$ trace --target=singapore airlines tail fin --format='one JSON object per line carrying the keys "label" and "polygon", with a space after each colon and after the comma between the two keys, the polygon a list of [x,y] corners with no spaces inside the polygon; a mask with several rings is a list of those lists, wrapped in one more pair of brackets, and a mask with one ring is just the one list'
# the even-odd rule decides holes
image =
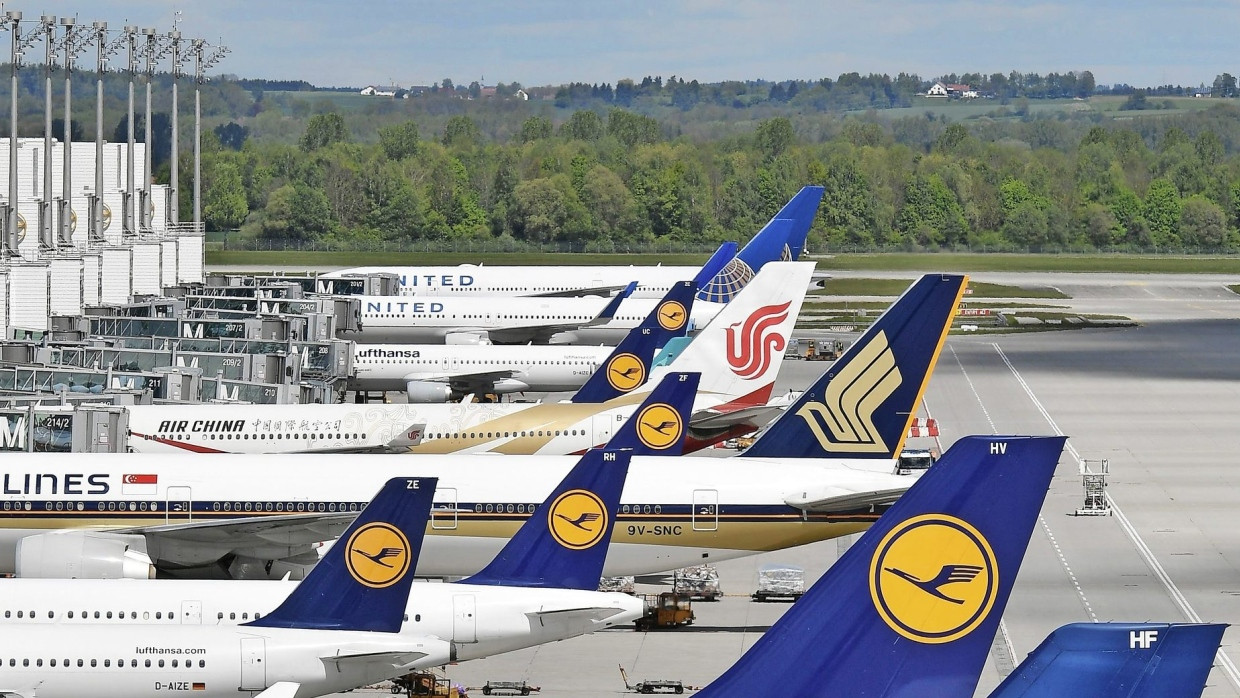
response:
{"label": "singapore airlines tail fin", "polygon": [[900,452],[954,318],[955,311],[969,279],[963,275],[932,274],[915,281],[827,371],[760,435],[753,445],[740,455],[751,457],[806,458],[858,458],[893,459]]}
{"label": "singapore airlines tail fin", "polygon": [[898,500],[729,670],[697,694],[701,698],[743,698],[769,694],[773,679],[784,696],[971,696],[974,691],[1065,441],[1063,437],[973,436],[961,439]]}
{"label": "singapore airlines tail fin", "polygon": [[1055,698],[1072,695],[1106,698],[1200,698],[1225,629],[1225,624],[1103,623],[1078,623],[1064,626],[1054,631],[990,694],[990,698]]}
{"label": "singapore airlines tail fin", "polygon": [[271,614],[247,624],[252,626],[397,632],[401,626],[437,483],[437,478],[394,478],[389,480],[322,559],[288,597]]}
{"label": "singapore airlines tail fin", "polygon": [[598,587],[631,456],[665,453],[680,454],[699,378],[698,374],[669,374],[616,434],[606,448],[589,450],[483,571],[459,583],[508,586],[565,588],[592,590]]}
{"label": "singapore airlines tail fin", "polygon": [[639,325],[629,332],[601,366],[570,399],[575,403],[601,403],[629,392],[643,385],[649,376],[653,360],[658,349],[675,337],[683,336],[687,330],[696,288],[694,281],[682,281],[674,284],[662,300]]}
{"label": "singapore airlines tail fin", "polygon": [[782,361],[784,351],[799,313],[814,265],[810,262],[774,262],[765,266],[698,334],[666,368],[678,371],[702,372],[701,392],[712,396],[720,402],[713,407],[721,410],[767,403]]}
{"label": "singapore airlines tail fin", "polygon": [[710,282],[700,286],[699,300],[727,304],[768,262],[797,260],[804,247],[807,235],[819,206],[824,190],[822,186],[806,186],[781,209]]}

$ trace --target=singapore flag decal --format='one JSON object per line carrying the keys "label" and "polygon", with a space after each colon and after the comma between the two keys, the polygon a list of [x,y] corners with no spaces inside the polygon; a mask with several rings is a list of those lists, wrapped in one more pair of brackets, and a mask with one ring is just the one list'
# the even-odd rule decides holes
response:
{"label": "singapore flag decal", "polygon": [[785,339],[774,329],[787,319],[790,302],[786,302],[780,305],[765,306],[755,311],[742,323],[737,323],[725,329],[727,344],[727,359],[733,373],[745,380],[753,379],[763,374],[770,366],[775,352],[782,352],[785,346]]}
{"label": "singapore flag decal", "polygon": [[127,495],[155,495],[158,491],[158,475],[154,474],[124,474],[122,477],[122,494]]}

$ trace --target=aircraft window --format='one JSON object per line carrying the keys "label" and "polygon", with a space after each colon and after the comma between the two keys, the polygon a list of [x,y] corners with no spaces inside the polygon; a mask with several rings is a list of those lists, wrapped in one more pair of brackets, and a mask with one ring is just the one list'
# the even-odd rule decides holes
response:
{"label": "aircraft window", "polygon": [[156,612],[156,620],[158,620],[162,619],[162,612]]}
{"label": "aircraft window", "polygon": [[[111,663],[110,659],[106,659],[105,658],[103,666],[108,669],[111,665]],[[118,661],[118,666],[119,668],[120,664]]]}
{"label": "aircraft window", "polygon": [[24,616],[24,612],[20,610],[17,613],[17,617],[19,618],[23,618]]}
{"label": "aircraft window", "polygon": [[90,666],[93,668],[97,666],[97,660],[95,659],[91,659],[90,662]]}
{"label": "aircraft window", "polygon": [[42,667],[43,665],[43,661],[40,657],[40,659],[36,659],[36,666],[38,667]]}
{"label": "aircraft window", "polygon": [[643,508],[643,513],[645,514],[649,514],[651,513],[651,509],[650,505],[645,505]]}
{"label": "aircraft window", "polygon": [[77,661],[77,665],[78,667],[82,667],[84,666],[84,662],[82,659],[78,659]]}
{"label": "aircraft window", "polygon": [[415,614],[415,622],[420,622],[421,620],[421,615],[419,614]]}
{"label": "aircraft window", "polygon": [[[493,505],[491,504],[487,504],[485,508],[486,512],[488,513],[492,513],[493,511]],[[19,618],[20,616],[20,611],[19,613]]]}
{"label": "aircraft window", "polygon": [[213,505],[213,510],[218,512],[219,510],[220,512],[221,507],[219,502],[215,502]]}
{"label": "aircraft window", "polygon": [[224,615],[223,612],[218,612],[217,615],[217,620],[222,620]]}
{"label": "aircraft window", "polygon": [[248,502],[247,501],[244,505],[244,509],[247,513],[248,512],[252,510],[252,503]]}
{"label": "aircraft window", "polygon": [[[131,660],[131,664],[130,666],[135,669],[138,665],[138,660],[134,659]],[[149,664],[149,659],[148,662]]]}
{"label": "aircraft window", "polygon": [[654,513],[657,514],[661,514],[661,505],[655,505],[654,509]]}
{"label": "aircraft window", "polygon": [[48,611],[48,618],[54,618],[54,611]]}
{"label": "aircraft window", "polygon": [[108,611],[106,614],[106,618],[108,619],[112,619],[113,615],[113,613],[112,611]]}
{"label": "aircraft window", "polygon": [[145,661],[144,659],[144,666],[147,668],[151,667],[151,661],[150,659],[146,659]]}
{"label": "aircraft window", "polygon": [[56,661],[55,659],[51,659],[50,662],[49,661],[51,667],[56,667]]}
{"label": "aircraft window", "polygon": [[242,620],[248,620],[249,616],[248,612],[244,612],[243,614],[242,612]]}
{"label": "aircraft window", "polygon": [[223,506],[224,511],[231,511],[231,503],[229,502],[225,502]]}
{"label": "aircraft window", "polygon": [[329,503],[328,509],[331,513],[336,511],[336,502],[331,502],[333,503]]}
{"label": "aircraft window", "polygon": [[262,616],[261,613],[256,612],[254,615],[255,620],[261,619]]}
{"label": "aircraft window", "polygon": [[[480,504],[476,504],[475,507],[475,512],[477,513],[481,513],[482,511],[482,505]],[[7,611],[6,613],[6,618],[7,616]]]}
{"label": "aircraft window", "polygon": [[29,659],[23,659],[22,662],[23,667],[28,667],[29,665]]}
{"label": "aircraft window", "polygon": [[172,660],[171,661],[171,668],[177,668],[178,666],[178,660],[174,659]]}
{"label": "aircraft window", "polygon": [[132,611],[130,613],[130,618],[136,620],[137,618],[137,613]]}
{"label": "aircraft window", "polygon": [[271,502],[267,502],[265,506],[265,510],[269,512],[273,510],[273,505]]}
{"label": "aircraft window", "polygon": [[514,513],[514,505],[510,504],[506,505],[506,513],[510,513],[508,514]]}
{"label": "aircraft window", "polygon": [[74,612],[72,611],[68,611],[67,616],[70,620],[71,619],[74,617]]}
{"label": "aircraft window", "polygon": [[305,504],[300,502],[299,502],[297,506],[297,511],[302,513],[305,509]]}
{"label": "aircraft window", "polygon": [[150,616],[150,615],[149,611],[144,611],[142,615],[143,620],[149,620]]}
{"label": "aircraft window", "polygon": [[100,613],[99,611],[95,611],[94,613],[94,617],[95,619],[99,619],[100,617]]}
{"label": "aircraft window", "polygon": [[205,666],[205,660],[200,659],[199,662],[199,668],[204,668]]}
{"label": "aircraft window", "polygon": [[7,610],[5,612],[5,618],[10,618],[11,616],[11,611]]}
{"label": "aircraft window", "polygon": [[229,617],[230,620],[234,620],[236,619],[236,615],[235,612],[230,612]]}

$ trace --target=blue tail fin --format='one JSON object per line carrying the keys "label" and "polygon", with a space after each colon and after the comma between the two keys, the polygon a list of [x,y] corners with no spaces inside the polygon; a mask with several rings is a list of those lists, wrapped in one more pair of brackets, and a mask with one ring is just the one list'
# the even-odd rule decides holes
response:
{"label": "blue tail fin", "polygon": [[396,632],[400,630],[437,483],[437,478],[394,478],[389,480],[321,560],[281,605],[268,615],[246,625],[274,627]]}
{"label": "blue tail fin", "polygon": [[925,275],[903,293],[841,357],[741,455],[751,457],[827,458],[832,457],[890,459],[899,454],[952,322],[955,311],[967,283],[965,275]]}
{"label": "blue tail fin", "polygon": [[732,241],[723,243],[701,268],[693,280],[695,290],[701,288],[723,270],[727,263],[736,256],[738,249],[738,244]]}
{"label": "blue tail fin", "polygon": [[747,284],[767,262],[781,260],[788,240],[797,222],[785,219],[772,219],[737,255],[726,264],[724,268],[699,290],[697,296],[699,300],[718,303],[728,303]]}
{"label": "blue tail fin", "polygon": [[688,331],[696,287],[693,281],[681,281],[675,283],[661,301],[640,324],[628,333],[598,370],[589,378],[571,399],[572,403],[601,403],[632,391],[645,383],[650,371],[656,351],[673,338],[682,336]]}
{"label": "blue tail fin", "polygon": [[804,187],[776,214],[775,218],[795,220],[796,224],[791,231],[787,242],[790,260],[798,260],[803,251],[809,231],[815,217],[825,190],[822,186],[809,185]]}
{"label": "blue tail fin", "polygon": [[801,254],[825,189],[820,186],[806,186],[801,189],[740,251],[725,267],[706,284],[699,284],[699,300],[726,304],[768,262],[797,260]]}
{"label": "blue tail fin", "polygon": [[1062,696],[1090,696],[1096,698],[1200,698],[1226,625],[1222,624],[1088,623],[1065,625],[1054,631],[991,694],[989,698],[1058,698]]}
{"label": "blue tail fin", "polygon": [[972,436],[961,439],[872,526],[779,621],[723,675],[697,694],[700,698],[745,698],[770,694],[773,682],[783,696],[972,696],[1027,546],[1066,438],[1056,437]]}
{"label": "blue tail fin", "polygon": [[619,430],[605,449],[592,449],[585,454],[545,501],[526,521],[495,558],[481,572],[459,583],[487,585],[581,589],[596,589],[602,572],[631,456],[663,453],[680,454],[700,375],[695,373],[672,373],[659,383],[634,414]]}

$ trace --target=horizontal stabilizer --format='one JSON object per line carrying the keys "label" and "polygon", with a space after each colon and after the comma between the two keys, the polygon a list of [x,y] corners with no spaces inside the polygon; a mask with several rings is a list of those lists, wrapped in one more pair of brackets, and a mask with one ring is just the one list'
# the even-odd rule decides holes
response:
{"label": "horizontal stabilizer", "polygon": [[529,618],[543,627],[569,624],[580,625],[582,620],[599,623],[625,612],[624,608],[614,607],[588,607],[590,608],[566,609],[550,611],[530,612],[525,615]]}
{"label": "horizontal stabilizer", "polygon": [[824,513],[839,513],[872,507],[884,506],[892,504],[907,491],[908,487],[860,492],[848,491],[838,487],[828,487],[817,491],[803,492],[796,496],[786,497],[785,504],[807,512]]}
{"label": "horizontal stabilizer", "polygon": [[380,664],[395,667],[407,666],[418,660],[428,656],[429,652],[405,651],[390,651],[386,652],[377,652],[328,656],[320,657],[322,661],[337,665],[371,665]]}
{"label": "horizontal stabilizer", "polygon": [[288,682],[277,682],[256,696],[256,698],[295,698],[300,687],[300,683]]}
{"label": "horizontal stabilizer", "polygon": [[415,446],[421,443],[425,434],[426,422],[411,424],[386,444],[389,448],[393,448]]}

